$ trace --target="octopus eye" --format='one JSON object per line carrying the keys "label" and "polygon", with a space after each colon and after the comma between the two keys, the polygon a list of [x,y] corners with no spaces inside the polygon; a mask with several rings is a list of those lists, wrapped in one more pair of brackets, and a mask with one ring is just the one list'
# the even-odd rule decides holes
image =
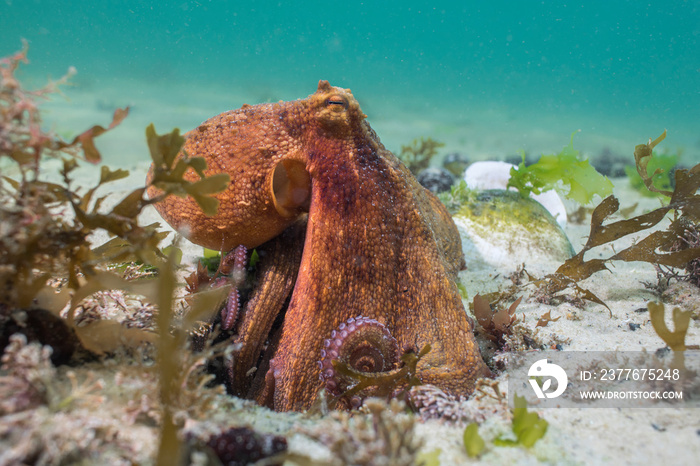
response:
{"label": "octopus eye", "polygon": [[330,97],[329,97],[327,101],[326,102],[329,107],[332,106],[338,106],[346,108],[348,104],[347,100],[342,96],[340,95],[334,95]]}

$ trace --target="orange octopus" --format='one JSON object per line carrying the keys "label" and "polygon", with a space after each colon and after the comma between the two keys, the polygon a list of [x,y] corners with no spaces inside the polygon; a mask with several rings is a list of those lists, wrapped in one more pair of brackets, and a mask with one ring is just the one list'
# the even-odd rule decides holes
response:
{"label": "orange octopus", "polygon": [[[350,90],[332,86],[326,81],[320,81],[317,92],[302,100],[250,106],[218,115],[186,134],[185,153],[206,158],[208,175],[224,172],[232,177],[228,188],[216,196],[220,203],[216,216],[205,216],[193,199],[170,196],[155,206],[164,219],[195,243],[211,249],[227,251],[242,246],[259,250],[258,282],[240,315],[228,316],[240,348],[230,369],[230,390],[280,411],[309,409],[323,388],[337,394],[348,388],[337,376],[332,360],[339,359],[356,370],[370,373],[399,371],[402,365],[401,355],[431,345],[431,350],[419,360],[415,372],[421,383],[434,385],[456,396],[471,393],[477,378],[490,374],[480,354],[456,284],[457,273],[464,265],[460,236],[447,210],[434,195],[422,187],[397,157],[384,148]],[[148,195],[158,194],[154,187]]]}

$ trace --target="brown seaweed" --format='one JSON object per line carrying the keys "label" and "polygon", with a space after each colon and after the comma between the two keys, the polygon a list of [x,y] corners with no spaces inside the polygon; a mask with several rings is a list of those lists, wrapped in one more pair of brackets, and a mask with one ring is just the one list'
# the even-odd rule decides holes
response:
{"label": "brown seaweed", "polygon": [[[146,129],[148,144],[155,167],[153,181],[164,193],[151,200],[144,195],[148,186],[134,189],[110,209],[104,209],[106,196],[95,198],[98,189],[128,175],[127,171],[102,167],[96,185],[86,191],[73,187],[72,175],[82,160],[97,164],[101,159],[93,139],[116,127],[128,113],[128,109],[118,110],[107,128],[95,125],[69,142],[43,130],[36,100],[52,92],[68,77],[37,91],[25,91],[14,76],[19,64],[26,60],[26,44],[24,50],[0,61],[0,165],[16,169],[17,177],[0,177],[0,313],[6,322],[17,311],[33,314],[26,321],[47,320],[34,313],[48,311],[63,319],[61,309],[69,307],[64,323],[77,337],[82,347],[99,354],[109,353],[125,343],[153,342],[158,346],[157,362],[160,384],[161,416],[161,442],[158,458],[159,464],[176,464],[180,457],[180,446],[173,411],[181,401],[181,393],[190,372],[182,370],[187,329],[221,297],[212,292],[192,304],[191,316],[173,332],[173,301],[176,285],[177,249],[172,247],[167,255],[158,247],[167,234],[157,230],[158,224],[141,226],[136,218],[145,207],[171,194],[192,196],[206,212],[215,212],[218,203],[208,195],[226,188],[229,176],[204,177],[206,162],[201,158],[186,158],[173,163],[184,141],[177,130],[165,135],[157,135],[152,125]],[[116,289],[142,296],[157,306],[157,333],[137,328],[126,328],[116,322],[101,320],[80,326],[75,324],[75,311],[83,299],[96,293]],[[150,264],[158,273],[145,279],[125,279],[111,269],[115,263],[132,261]],[[44,181],[43,165],[46,158],[62,159],[61,183]],[[112,239],[100,247],[92,248],[87,237],[98,231],[107,232]],[[199,174],[201,178],[193,183],[182,177],[189,168]],[[37,312],[34,303],[40,303],[47,308]],[[58,293],[54,286],[57,278],[62,287]]]}
{"label": "brown seaweed", "polygon": [[[606,197],[592,212],[590,233],[586,243],[580,252],[560,266],[554,274],[549,275],[536,283],[540,286],[546,286],[552,294],[571,287],[584,299],[605,305],[598,297],[577,283],[602,270],[608,270],[607,264],[617,260],[629,262],[638,261],[679,268],[685,268],[689,262],[700,257],[700,246],[689,247],[679,250],[672,247],[685,233],[685,225],[698,223],[700,219],[700,195],[696,194],[700,186],[700,163],[689,169],[680,169],[675,171],[675,187],[673,192],[660,190],[653,186],[651,178],[645,171],[654,147],[664,139],[666,132],[657,138],[635,148],[635,159],[638,171],[649,189],[671,198],[668,204],[652,211],[632,218],[606,223],[619,209],[619,201],[613,196]],[[666,230],[657,230],[626,248],[606,258],[584,259],[585,254],[593,248],[614,242],[624,237],[653,228],[670,214],[674,216]]]}
{"label": "brown seaweed", "polygon": [[689,327],[691,312],[686,311],[682,311],[678,308],[673,308],[672,315],[674,326],[673,332],[668,328],[665,322],[665,309],[662,303],[649,302],[648,307],[651,322],[654,329],[661,339],[675,352],[679,351],[681,352],[686,350],[685,338]]}
{"label": "brown seaweed", "polygon": [[[629,209],[620,209],[619,201],[612,195],[607,197],[592,211],[590,231],[587,241],[579,253],[564,262],[556,271],[541,278],[535,277],[523,270],[512,277],[514,284],[505,290],[485,295],[474,302],[474,310],[484,318],[490,311],[489,302],[494,308],[501,302],[510,300],[530,286],[536,287],[537,300],[546,303],[562,297],[561,292],[568,289],[574,292],[573,303],[580,306],[585,300],[602,305],[612,314],[611,310],[600,298],[579,283],[600,271],[609,271],[608,264],[614,261],[638,261],[650,263],[656,267],[683,268],[688,272],[685,276],[670,272],[662,273],[667,278],[681,278],[693,283],[700,283],[700,236],[697,232],[700,221],[700,195],[696,194],[700,186],[700,163],[689,169],[679,169],[674,172],[675,182],[673,191],[661,190],[653,186],[652,179],[657,173],[647,174],[647,166],[653,150],[665,137],[665,130],[660,137],[635,147],[635,159],[640,176],[653,191],[669,199],[667,204],[652,211],[628,219]],[[665,231],[658,229],[639,239],[630,246],[607,257],[586,259],[587,252],[604,245],[613,245],[620,239],[652,229],[669,216],[673,214]],[[448,205],[457,206],[468,200],[468,193],[459,185],[441,199]],[[618,213],[623,213],[623,219],[611,222],[609,218]],[[521,275],[527,275],[528,283],[520,283]],[[540,319],[543,325],[556,319]]]}
{"label": "brown seaweed", "polygon": [[422,384],[416,375],[417,365],[422,358],[431,351],[431,346],[427,344],[417,353],[408,350],[401,357],[401,367],[395,371],[370,373],[371,372],[361,372],[338,360],[333,360],[333,368],[344,377],[352,381],[350,388],[328,404],[333,407],[341,400],[348,400],[359,394],[370,392],[372,396],[388,399],[395,398],[407,400],[411,388]]}
{"label": "brown seaweed", "polygon": [[[507,308],[503,307],[496,307],[495,312],[492,308],[488,299],[478,294],[473,298],[473,311],[478,323],[485,332],[487,338],[498,343],[501,348],[504,345],[506,336],[512,335],[513,331],[513,326],[517,320],[515,312],[523,297],[520,297]],[[494,302],[495,307],[498,301]]]}
{"label": "brown seaweed", "polygon": [[415,175],[429,167],[431,159],[437,154],[437,149],[446,145],[431,138],[425,138],[421,137],[420,139],[415,139],[408,145],[402,145],[398,157],[409,169]]}
{"label": "brown seaweed", "polygon": [[660,189],[654,186],[653,179],[656,176],[661,174],[662,170],[658,168],[649,176],[648,167],[649,163],[652,159],[652,151],[656,145],[665,139],[667,133],[665,129],[664,132],[657,138],[653,141],[650,140],[648,144],[637,145],[634,152],[635,162],[637,172],[643,181],[648,191],[670,196],[673,194],[671,191]]}
{"label": "brown seaweed", "polygon": [[545,327],[551,322],[555,322],[561,318],[561,316],[555,317],[557,318],[552,318],[551,314],[551,310],[542,315],[538,320],[536,327]]}

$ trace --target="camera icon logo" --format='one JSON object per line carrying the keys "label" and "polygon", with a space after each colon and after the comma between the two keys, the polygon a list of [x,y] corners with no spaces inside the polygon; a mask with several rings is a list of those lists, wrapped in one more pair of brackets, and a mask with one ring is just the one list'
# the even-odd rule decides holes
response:
{"label": "camera icon logo", "polygon": [[[547,359],[541,359],[532,364],[528,370],[529,382],[537,397],[541,399],[548,398],[556,398],[563,394],[568,384],[568,378],[566,373],[562,367],[556,364],[547,361]],[[556,391],[548,392],[551,387],[553,378],[557,383]],[[543,381],[541,388],[536,377],[548,377]]]}

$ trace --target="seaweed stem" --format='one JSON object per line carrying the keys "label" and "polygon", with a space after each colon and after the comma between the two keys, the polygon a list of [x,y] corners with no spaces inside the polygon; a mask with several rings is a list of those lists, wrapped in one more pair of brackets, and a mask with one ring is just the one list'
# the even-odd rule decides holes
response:
{"label": "seaweed stem", "polygon": [[170,333],[170,325],[173,313],[173,304],[172,297],[175,290],[176,278],[172,264],[174,259],[174,251],[171,251],[169,258],[158,265],[159,274],[158,299],[158,306],[159,310],[157,318],[158,334],[158,342],[157,365],[159,369],[160,395],[162,407],[162,421],[160,443],[157,459],[157,465],[169,465],[178,464],[181,457],[181,443],[177,435],[178,430],[173,417],[173,405],[178,393],[178,386],[172,382],[176,380],[179,358],[172,356],[178,354],[181,349],[181,339]]}

